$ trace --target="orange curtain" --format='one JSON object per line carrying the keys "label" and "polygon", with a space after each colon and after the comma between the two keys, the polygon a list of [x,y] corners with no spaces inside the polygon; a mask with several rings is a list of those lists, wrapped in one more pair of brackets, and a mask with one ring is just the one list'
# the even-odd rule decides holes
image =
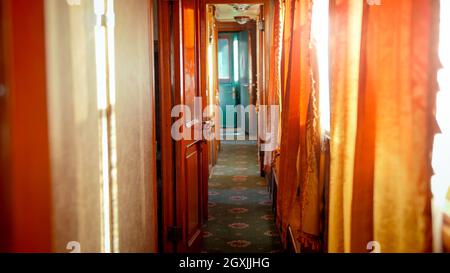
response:
{"label": "orange curtain", "polygon": [[[317,252],[322,250],[322,244],[324,217],[324,185],[325,179],[320,177],[321,173],[321,168],[320,164],[322,152],[321,151],[322,144],[319,108],[319,92],[320,88],[318,62],[316,49],[311,37],[311,31],[308,32],[304,31],[302,41],[310,41],[302,50],[308,52],[308,58],[300,78],[302,83],[300,104],[301,108],[300,141],[297,158],[297,168],[300,172],[300,205],[301,209],[300,214],[301,225],[296,239],[300,244],[300,250],[303,252]],[[308,28],[312,26],[309,23]]]}
{"label": "orange curtain", "polygon": [[330,4],[330,87],[332,91],[330,95],[331,102],[331,128],[330,155],[332,163],[330,169],[328,238],[328,252],[350,252],[350,229],[352,192],[354,167],[358,103],[360,51],[363,7],[363,1],[357,0],[342,1],[332,0]]}
{"label": "orange curtain", "polygon": [[282,126],[280,160],[280,172],[278,194],[278,207],[277,216],[282,229],[282,238],[286,239],[289,226],[292,231],[296,241],[300,242],[302,247],[312,250],[320,249],[319,228],[318,202],[320,198],[318,194],[318,148],[320,148],[320,135],[317,134],[319,126],[318,122],[317,103],[311,77],[313,60],[310,48],[311,22],[311,15],[312,1],[308,0],[285,1],[284,38],[281,73],[282,105]]}
{"label": "orange curtain", "polygon": [[[267,105],[278,105],[281,111],[281,82],[280,73],[282,44],[283,33],[284,7],[281,1],[275,1],[274,6],[274,12],[272,32],[273,37],[272,38],[270,56],[270,63],[269,90],[267,98]],[[268,131],[272,131],[271,124],[277,122],[278,124],[277,132],[270,132],[277,136],[276,145],[278,150],[279,148],[280,120],[273,120],[277,117],[272,116],[271,112],[268,108],[266,113],[267,119],[265,125]],[[266,171],[270,172],[270,170],[273,166],[275,162],[277,152],[271,151],[266,151],[265,156],[264,163]]]}
{"label": "orange curtain", "polygon": [[291,80],[292,68],[295,63],[296,74],[299,70],[301,63],[300,54],[300,50],[294,50],[293,54],[297,54],[297,58],[290,56],[291,48],[301,48],[299,27],[293,34],[294,12],[298,12],[300,8],[299,1],[287,0],[285,4],[283,51],[282,50],[281,73],[282,116],[281,131],[280,164],[277,203],[277,219],[281,225],[282,239],[285,240],[287,236],[287,228],[290,225],[297,230],[301,226],[298,217],[292,217],[295,222],[291,222],[291,215],[299,215],[299,207],[298,184],[299,174],[296,167],[297,161],[297,152],[299,145],[299,135],[300,113],[299,106],[300,92],[299,79]]}
{"label": "orange curtain", "polygon": [[430,179],[432,172],[430,163],[433,139],[437,129],[434,113],[437,84],[437,71],[439,67],[437,49],[439,2],[434,0],[385,0],[378,6],[371,6],[358,0],[341,1],[331,0],[332,23],[331,48],[331,82],[332,114],[329,248],[330,252],[366,252],[369,241],[378,241],[382,252],[422,252],[431,251],[431,208]]}

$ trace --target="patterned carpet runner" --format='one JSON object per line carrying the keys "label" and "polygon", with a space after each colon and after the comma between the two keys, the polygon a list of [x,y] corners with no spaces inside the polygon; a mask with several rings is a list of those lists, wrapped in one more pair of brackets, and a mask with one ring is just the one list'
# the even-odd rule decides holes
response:
{"label": "patterned carpet runner", "polygon": [[281,252],[280,238],[275,226],[270,197],[265,179],[260,177],[257,159],[257,145],[240,144],[222,144],[222,150],[212,176],[209,182],[209,220],[204,229],[204,252],[211,253],[262,253]]}

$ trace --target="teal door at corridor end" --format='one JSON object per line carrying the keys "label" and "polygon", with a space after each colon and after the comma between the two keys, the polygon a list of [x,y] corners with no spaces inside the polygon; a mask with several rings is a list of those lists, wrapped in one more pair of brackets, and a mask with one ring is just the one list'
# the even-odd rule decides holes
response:
{"label": "teal door at corridor end", "polygon": [[235,69],[234,46],[238,38],[238,34],[234,32],[220,32],[218,39],[218,62],[219,84],[219,95],[220,105],[222,112],[222,128],[237,128],[237,114],[233,111],[227,113],[227,106],[232,106],[234,107],[239,104],[239,94],[237,88],[238,87],[237,83],[238,79],[235,75]]}
{"label": "teal door at corridor end", "polygon": [[[242,123],[240,118],[235,111],[227,113],[227,107],[241,105],[245,107],[249,105],[249,54],[248,31],[241,31],[237,32],[219,32],[218,51],[219,88],[220,105],[222,112],[222,128],[241,128],[246,131],[246,125]],[[248,118],[247,116],[244,123],[248,124]]]}
{"label": "teal door at corridor end", "polygon": [[[249,35],[248,31],[242,31],[238,33],[238,62],[239,74],[238,88],[239,92],[240,104],[244,107],[250,106],[250,70],[249,66],[250,62],[249,53]],[[245,124],[242,124],[241,117],[238,117],[238,127],[243,129],[247,133],[249,133],[249,126],[250,128],[249,119],[249,115],[245,113]]]}

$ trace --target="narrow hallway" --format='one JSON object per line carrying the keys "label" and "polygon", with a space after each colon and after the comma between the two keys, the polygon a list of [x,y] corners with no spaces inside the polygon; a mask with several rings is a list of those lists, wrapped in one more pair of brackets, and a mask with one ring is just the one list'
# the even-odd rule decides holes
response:
{"label": "narrow hallway", "polygon": [[450,253],[450,0],[67,0],[0,0],[0,259],[3,253],[101,253],[110,254],[149,253],[146,267],[161,268],[169,272],[209,271],[263,271],[276,271],[286,255],[297,271],[307,267],[292,254],[308,254],[419,253]]}
{"label": "narrow hallway", "polygon": [[204,252],[213,253],[263,253],[278,252],[282,249],[279,235],[276,230],[270,197],[265,179],[260,176],[257,161],[257,146],[248,144],[234,144],[228,142],[222,144],[222,150],[212,176],[209,181],[209,220],[204,230]]}

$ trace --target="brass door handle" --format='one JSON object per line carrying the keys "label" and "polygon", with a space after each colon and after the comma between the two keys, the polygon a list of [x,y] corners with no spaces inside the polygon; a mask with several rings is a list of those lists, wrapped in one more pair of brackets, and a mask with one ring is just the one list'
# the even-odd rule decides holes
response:
{"label": "brass door handle", "polygon": [[212,120],[206,120],[202,122],[204,128],[207,128],[208,130],[212,128],[213,126],[214,128],[214,121]]}

